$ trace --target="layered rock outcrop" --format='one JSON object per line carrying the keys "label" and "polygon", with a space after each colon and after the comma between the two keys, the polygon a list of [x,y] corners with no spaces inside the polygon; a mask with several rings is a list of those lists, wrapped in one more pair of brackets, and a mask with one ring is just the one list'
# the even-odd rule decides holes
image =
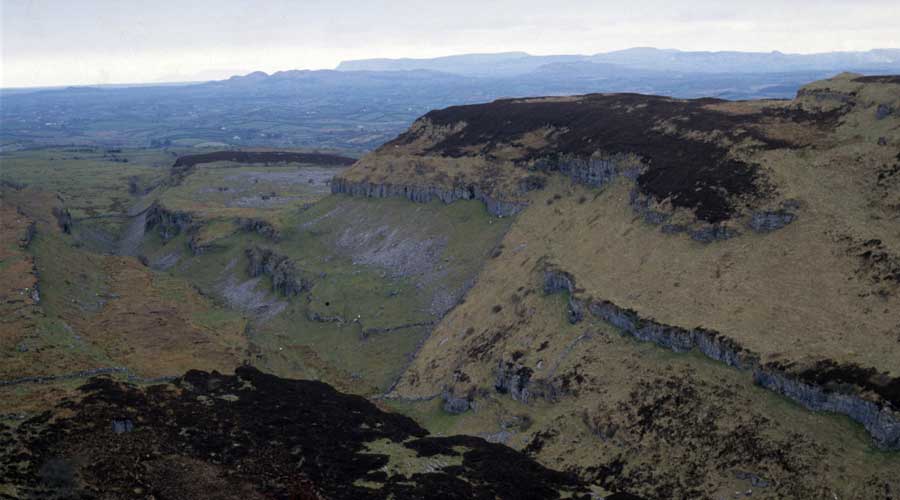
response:
{"label": "layered rock outcrop", "polygon": [[247,218],[242,218],[237,221],[240,230],[244,232],[255,233],[271,241],[277,241],[280,237],[279,231],[269,222],[261,219]]}
{"label": "layered rock outcrop", "polygon": [[191,227],[193,220],[192,216],[189,212],[174,211],[167,209],[158,203],[155,203],[149,207],[145,213],[145,230],[149,231],[156,229],[163,240],[167,241],[177,236]]}
{"label": "layered rock outcrop", "polygon": [[[573,300],[580,300],[588,304],[587,309],[593,316],[615,326],[623,333],[645,342],[651,342],[670,350],[682,353],[697,350],[709,358],[741,370],[752,371],[754,381],[761,386],[785,396],[813,411],[826,411],[845,415],[863,425],[879,448],[894,450],[900,450],[900,386],[900,380],[888,380],[873,370],[854,369],[854,377],[842,377],[829,374],[824,377],[816,377],[816,371],[834,370],[833,364],[826,363],[802,373],[793,373],[785,367],[773,364],[760,364],[760,357],[721,333],[700,327],[691,329],[660,323],[608,301],[590,298],[570,299],[570,308]],[[574,296],[577,290],[573,276],[569,273],[555,269],[549,269],[544,272],[544,293],[566,292]],[[501,369],[502,378],[498,378],[498,389],[514,387],[518,400],[528,393],[527,378],[515,378],[516,372]],[[810,382],[816,378],[837,379],[838,384],[822,385]]]}
{"label": "layered rock outcrop", "polygon": [[52,208],[52,213],[56,220],[58,226],[63,233],[67,234],[71,234],[73,226],[73,220],[71,215],[68,209],[57,207]]}
{"label": "layered rock outcrop", "polygon": [[623,154],[582,157],[563,154],[540,159],[534,162],[533,167],[539,170],[552,172],[557,171],[570,178],[573,182],[596,188],[602,188],[618,176],[622,175],[634,179],[641,173],[640,162],[638,158]]}
{"label": "layered rock outcrop", "polygon": [[496,199],[474,185],[446,188],[434,185],[430,186],[423,186],[412,184],[375,183],[364,181],[357,182],[341,178],[334,178],[331,182],[331,193],[376,198],[401,197],[418,203],[428,203],[432,201],[440,201],[447,204],[460,200],[478,200],[484,203],[489,213],[495,216],[501,217],[514,215],[526,207],[525,203],[518,202],[510,202]]}
{"label": "layered rock outcrop", "polygon": [[309,282],[301,276],[294,262],[287,257],[276,253],[271,249],[254,246],[245,251],[248,261],[247,272],[252,277],[266,276],[270,278],[273,291],[285,297],[297,296],[310,288]]}

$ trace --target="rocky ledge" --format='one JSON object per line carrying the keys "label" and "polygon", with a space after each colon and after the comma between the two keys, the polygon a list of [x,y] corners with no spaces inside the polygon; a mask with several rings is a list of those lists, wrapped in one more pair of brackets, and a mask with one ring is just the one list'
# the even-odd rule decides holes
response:
{"label": "rocky ledge", "polygon": [[514,215],[526,207],[524,203],[499,200],[489,195],[477,186],[473,185],[446,188],[438,186],[424,186],[409,184],[375,183],[364,181],[356,182],[337,177],[331,180],[331,193],[374,198],[401,197],[415,202],[426,203],[438,200],[448,204],[460,200],[475,200],[482,201],[490,214],[501,217]]}
{"label": "rocky ledge", "polygon": [[[341,394],[322,382],[281,379],[246,366],[236,370],[235,376],[191,371],[171,383],[140,388],[105,378],[95,378],[79,389],[80,395],[45,413],[11,427],[0,423],[0,474],[8,487],[0,493],[11,491],[26,498],[198,498],[227,500],[270,499],[371,499],[377,498],[520,499],[593,498],[587,485],[570,474],[547,469],[524,454],[480,438],[467,436],[434,437],[408,417],[382,411],[363,397]],[[613,494],[609,500],[637,498],[626,494]]]}
{"label": "rocky ledge", "polygon": [[292,260],[285,256],[275,253],[271,249],[254,246],[245,251],[248,261],[247,273],[252,277],[267,276],[271,279],[273,291],[285,297],[292,297],[310,289],[310,283],[300,276],[300,272]]}
{"label": "rocky ledge", "polygon": [[150,231],[156,228],[160,236],[165,242],[179,235],[181,232],[186,231],[191,227],[193,220],[192,215],[186,212],[174,211],[167,209],[158,203],[154,202],[146,211],[145,216],[145,231]]}
{"label": "rocky ledge", "polygon": [[557,269],[547,269],[544,273],[544,292],[549,293],[567,293],[570,322],[580,321],[584,310],[590,311],[591,315],[615,326],[622,332],[642,341],[651,342],[675,352],[687,352],[695,349],[712,359],[738,369],[752,372],[754,380],[758,385],[783,395],[811,410],[843,414],[863,425],[879,448],[900,451],[900,379],[892,378],[875,370],[823,361],[812,367],[797,369],[790,365],[768,363],[762,364],[758,355],[746,349],[734,340],[716,331],[700,328],[689,329],[661,323],[605,300],[582,297],[571,274]]}
{"label": "rocky ledge", "polygon": [[281,236],[280,232],[269,222],[265,220],[252,218],[240,218],[236,221],[240,231],[247,233],[255,233],[270,241],[278,241]]}

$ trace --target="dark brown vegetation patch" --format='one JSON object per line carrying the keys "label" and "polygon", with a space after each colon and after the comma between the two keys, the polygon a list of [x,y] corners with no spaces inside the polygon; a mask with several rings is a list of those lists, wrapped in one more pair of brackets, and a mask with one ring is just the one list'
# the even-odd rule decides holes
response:
{"label": "dark brown vegetation patch", "polygon": [[[689,139],[666,131],[660,125],[666,122],[676,123],[679,130],[713,134],[725,134],[734,142],[752,138],[764,147],[787,147],[787,143],[766,137],[752,122],[761,115],[735,115],[711,110],[706,106],[722,102],[714,99],[681,100],[634,94],[599,95],[595,94],[570,101],[502,100],[483,105],[458,106],[430,112],[424,118],[442,128],[462,122],[468,124],[458,132],[450,134],[431,147],[428,153],[457,157],[482,154],[490,158],[495,148],[503,144],[523,146],[527,152],[519,160],[524,162],[554,155],[588,157],[598,151],[639,155],[649,166],[637,179],[641,191],[660,199],[671,199],[675,206],[693,209],[699,218],[711,222],[721,222],[734,214],[738,200],[756,199],[766,196],[766,179],[757,166],[730,158],[727,149],[716,142],[694,138]],[[558,131],[546,147],[527,148],[517,142],[524,134],[547,128]],[[413,142],[417,137],[413,130],[402,135],[384,147]]]}
{"label": "dark brown vegetation patch", "polygon": [[900,75],[875,75],[871,76],[865,76],[853,79],[854,81],[864,83],[883,83],[900,84]]}
{"label": "dark brown vegetation patch", "polygon": [[[383,412],[363,397],[341,394],[322,382],[281,379],[244,366],[233,376],[194,371],[170,384],[140,389],[105,378],[95,378],[81,388],[83,398],[63,404],[65,416],[48,412],[24,422],[14,429],[0,424],[0,476],[33,498],[215,498],[219,499],[394,498],[557,498],[561,489],[585,498],[586,488],[571,474],[548,470],[521,453],[476,437],[432,437],[407,416]],[[368,449],[375,442],[390,442],[421,458],[421,472],[404,473],[388,467],[390,456]],[[434,455],[442,455],[455,465],[429,466]]]}
{"label": "dark brown vegetation patch", "polygon": [[304,163],[329,166],[348,166],[354,164],[356,159],[337,155],[320,153],[309,153],[274,151],[218,151],[216,152],[179,156],[172,167],[191,167],[199,164],[226,161],[240,163]]}

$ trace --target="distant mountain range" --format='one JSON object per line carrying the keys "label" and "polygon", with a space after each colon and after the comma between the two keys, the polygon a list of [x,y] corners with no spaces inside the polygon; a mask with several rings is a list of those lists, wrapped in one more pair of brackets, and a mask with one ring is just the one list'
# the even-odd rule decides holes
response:
{"label": "distant mountain range", "polygon": [[269,74],[259,71],[218,81],[178,85],[73,87],[52,89],[3,89],[0,110],[0,151],[55,144],[85,144],[111,146],[241,147],[246,146],[307,147],[362,151],[377,147],[406,129],[413,120],[431,110],[459,104],[483,103],[507,97],[623,92],[663,95],[683,98],[714,97],[723,99],[792,98],[801,85],[847,71],[865,74],[900,74],[900,49],[806,55],[775,53],[691,52],[651,49],[631,49],[589,56],[574,55],[534,56],[519,52],[495,54],[472,54],[429,59],[381,59],[342,62],[336,70],[290,70]]}
{"label": "distant mountain range", "polygon": [[576,64],[583,68],[585,63],[612,64],[622,68],[693,73],[783,73],[803,71],[823,71],[900,72],[900,49],[878,49],[862,52],[832,52],[812,54],[790,54],[779,52],[739,52],[735,51],[695,52],[641,47],[591,55],[559,55],[537,56],[521,52],[455,55],[428,59],[371,59],[344,61],[337,66],[338,71],[393,71],[430,70],[469,76],[491,77],[520,75],[540,70],[549,65],[559,68],[566,64]]}

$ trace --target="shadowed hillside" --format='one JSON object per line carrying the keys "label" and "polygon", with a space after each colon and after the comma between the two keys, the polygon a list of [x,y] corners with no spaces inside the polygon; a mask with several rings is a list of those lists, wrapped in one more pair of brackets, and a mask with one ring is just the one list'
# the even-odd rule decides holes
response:
{"label": "shadowed hillside", "polygon": [[[67,498],[318,499],[406,498],[513,499],[590,498],[590,489],[573,475],[550,470],[504,446],[468,436],[434,437],[407,417],[382,411],[362,397],[343,395],[322,382],[285,380],[242,366],[233,376],[192,371],[168,384],[139,389],[98,377],[79,388],[80,395],[54,411],[26,421],[15,428],[0,426],[0,443],[16,450],[0,460],[4,483],[0,488],[3,497],[13,494],[37,498]],[[608,499],[638,498],[627,495],[611,495]]]}

